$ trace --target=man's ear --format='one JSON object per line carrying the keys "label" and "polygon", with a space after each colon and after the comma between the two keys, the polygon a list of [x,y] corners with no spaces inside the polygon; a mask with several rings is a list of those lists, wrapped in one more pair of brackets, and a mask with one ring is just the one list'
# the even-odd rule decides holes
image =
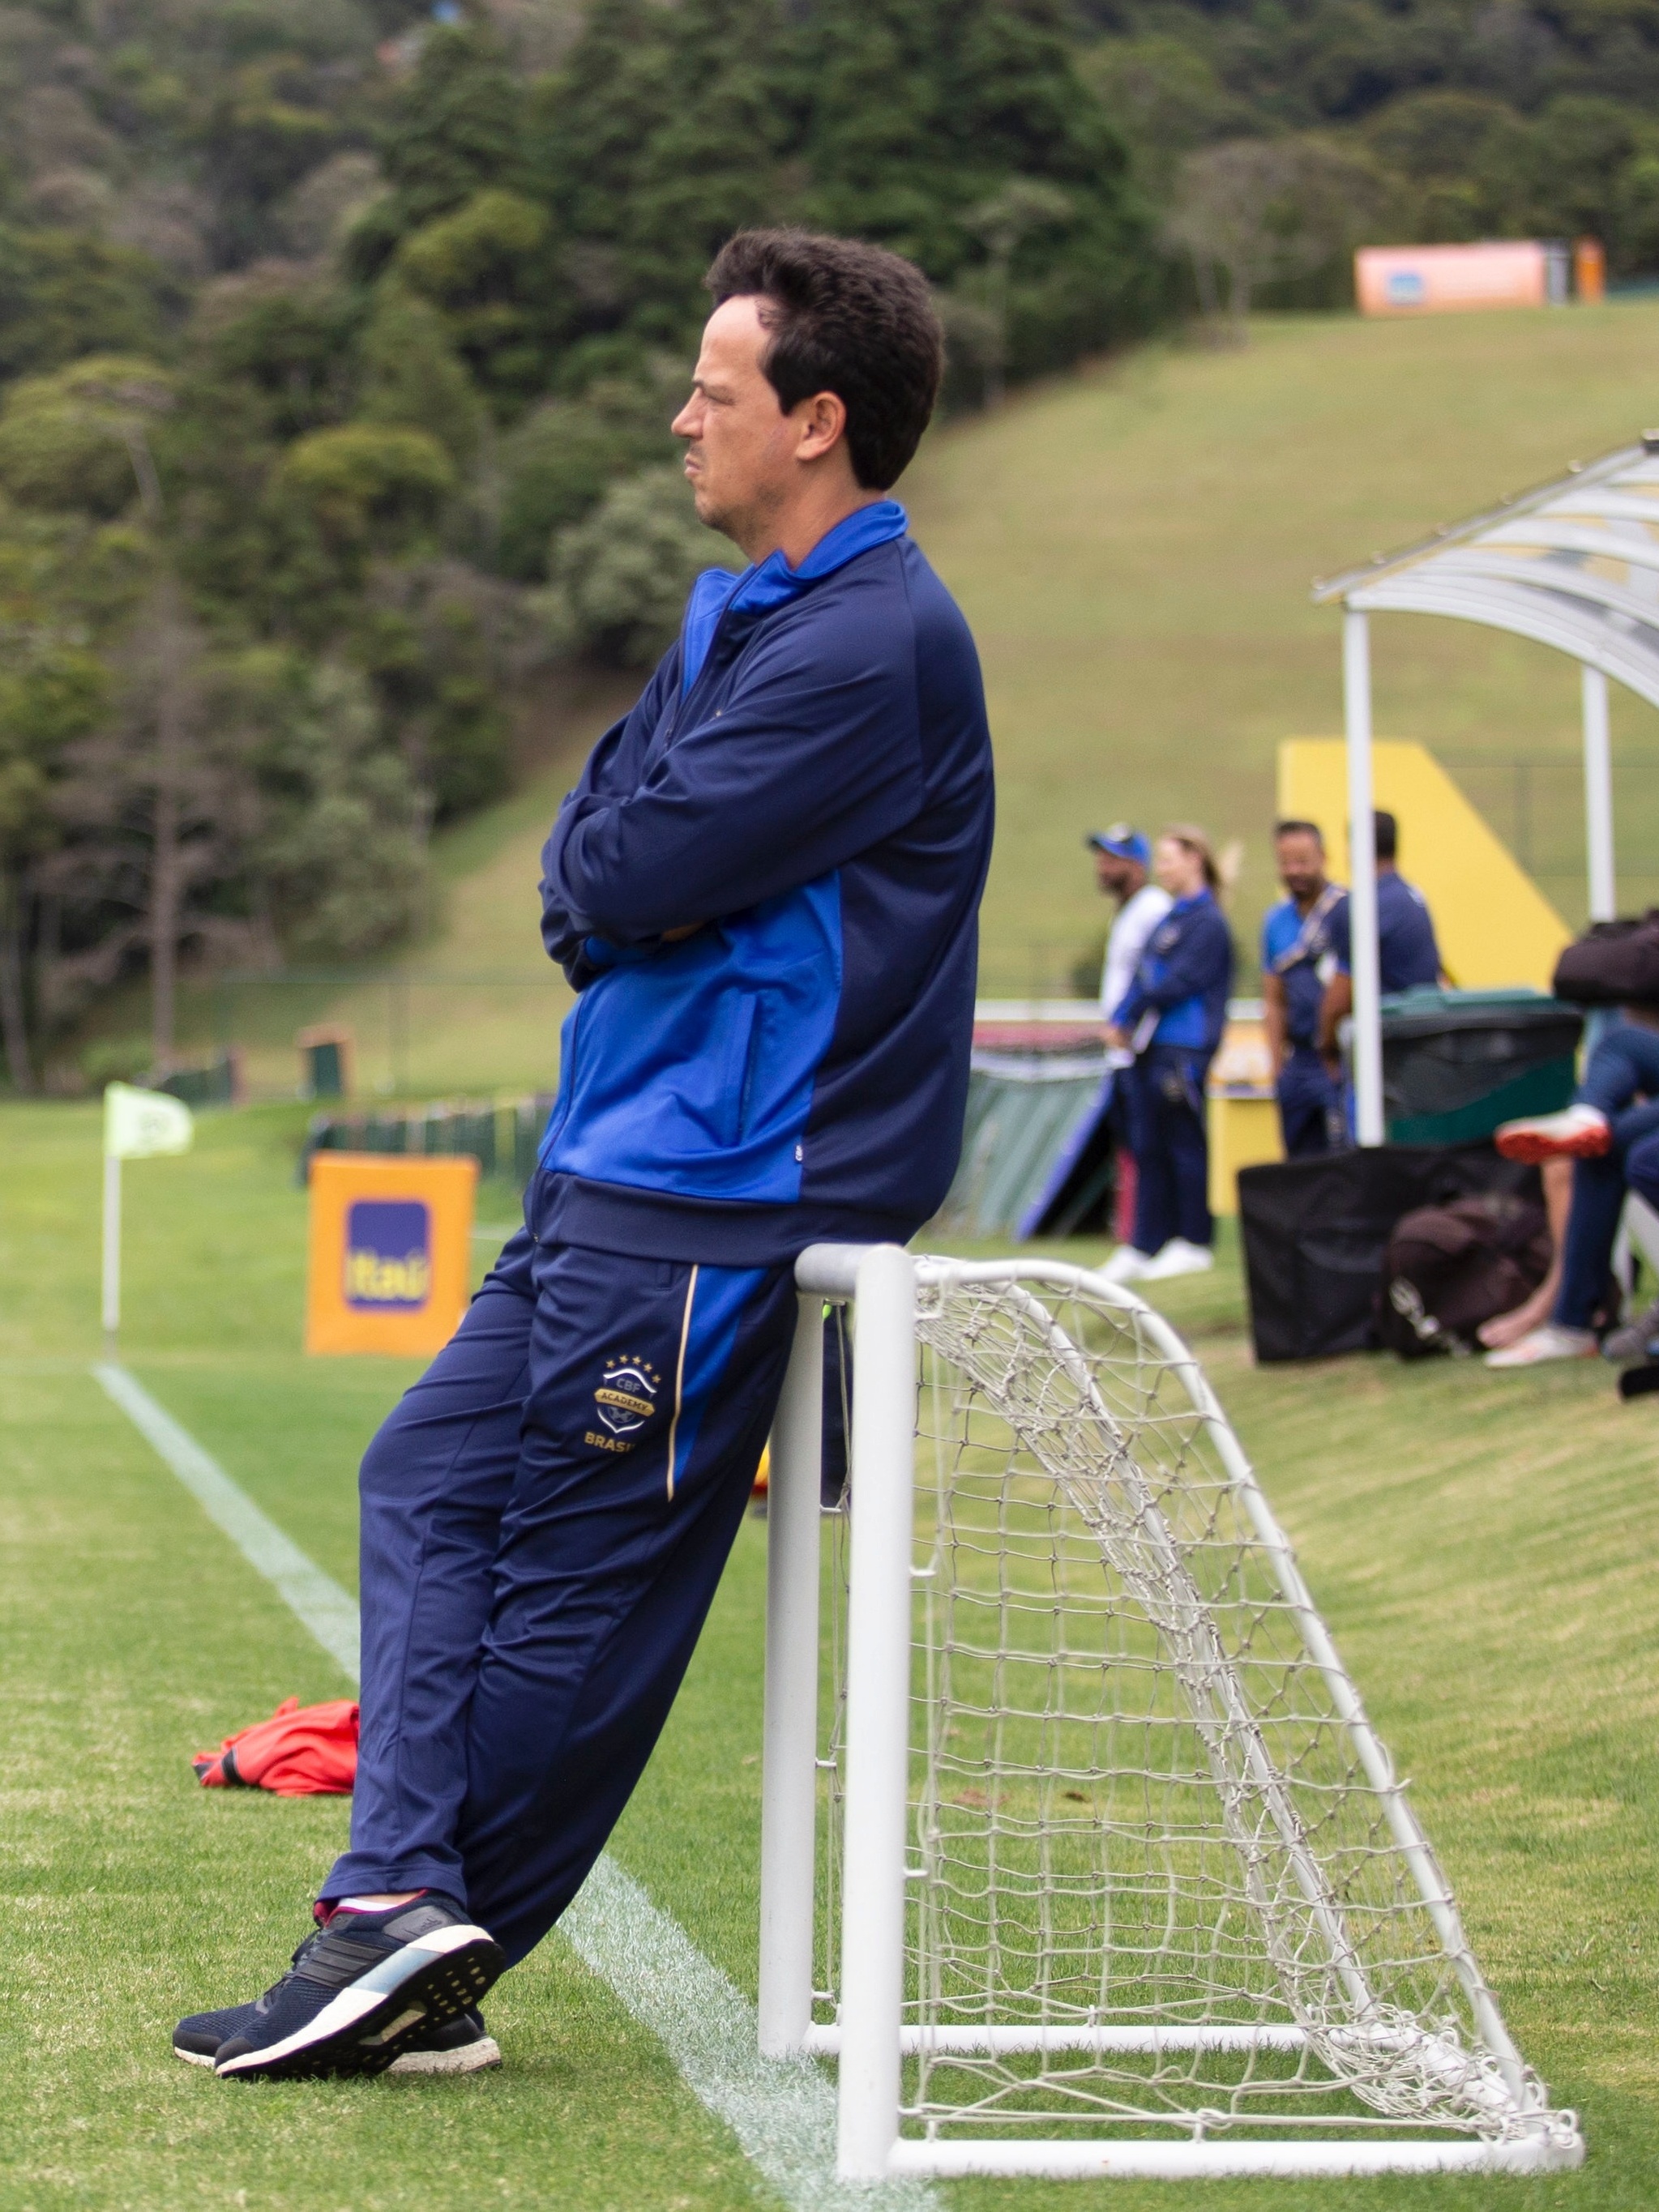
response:
{"label": "man's ear", "polygon": [[828,455],[844,438],[847,419],[847,408],[839,395],[825,390],[800,403],[799,412],[802,422],[802,436],[798,453],[802,460],[814,460]]}

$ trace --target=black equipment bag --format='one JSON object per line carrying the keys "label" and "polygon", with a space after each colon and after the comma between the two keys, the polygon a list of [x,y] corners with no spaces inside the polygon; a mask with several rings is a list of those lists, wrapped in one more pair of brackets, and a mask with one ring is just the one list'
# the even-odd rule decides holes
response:
{"label": "black equipment bag", "polygon": [[1377,1299],[1376,1334],[1381,1343],[1407,1359],[1440,1352],[1465,1353],[1477,1350],[1480,1325],[1518,1306],[1536,1290],[1548,1271],[1553,1249],[1545,1208],[1532,1200],[1511,1193],[1491,1192],[1414,1210],[1398,1221],[1385,1248],[1382,1285]]}
{"label": "black equipment bag", "polygon": [[1553,981],[1554,996],[1579,1005],[1596,1006],[1626,1005],[1659,1006],[1659,908],[1650,908],[1639,918],[1597,922],[1560,954]]}
{"label": "black equipment bag", "polygon": [[1377,1347],[1377,1305],[1389,1237],[1402,1217],[1419,1208],[1490,1191],[1507,1192],[1540,1202],[1542,1190],[1537,1170],[1504,1161],[1485,1143],[1455,1147],[1389,1146],[1244,1168],[1238,1175],[1240,1218],[1255,1357],[1262,1363],[1328,1356]]}

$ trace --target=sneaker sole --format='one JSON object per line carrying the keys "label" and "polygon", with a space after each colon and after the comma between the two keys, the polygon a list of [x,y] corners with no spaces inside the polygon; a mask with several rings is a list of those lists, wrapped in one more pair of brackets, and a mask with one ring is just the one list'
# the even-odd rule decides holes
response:
{"label": "sneaker sole", "polygon": [[[503,2057],[494,2037],[485,2036],[473,2043],[449,2051],[406,2051],[386,2070],[390,2074],[437,2075],[461,2075],[501,2066]],[[174,2044],[173,2055],[183,2063],[210,2070],[215,2067],[215,2053],[187,2051]]]}
{"label": "sneaker sole", "polygon": [[339,1992],[304,2028],[275,2044],[214,2063],[220,2079],[298,2078],[385,2072],[397,2061],[408,2038],[422,2026],[437,2026],[477,2005],[505,1968],[505,1954],[485,1930],[468,1923],[439,1929],[407,1944]]}
{"label": "sneaker sole", "polygon": [[1611,1136],[1606,1132],[1586,1131],[1581,1136],[1558,1139],[1525,1133],[1510,1138],[1498,1136],[1494,1141],[1497,1149],[1503,1158],[1521,1164],[1540,1165],[1554,1158],[1589,1158],[1603,1157],[1611,1150]]}
{"label": "sneaker sole", "polygon": [[404,2075],[464,2075],[502,2065],[501,2051],[493,2037],[484,2036],[476,2042],[452,2051],[407,2051],[394,2060],[388,2073]]}

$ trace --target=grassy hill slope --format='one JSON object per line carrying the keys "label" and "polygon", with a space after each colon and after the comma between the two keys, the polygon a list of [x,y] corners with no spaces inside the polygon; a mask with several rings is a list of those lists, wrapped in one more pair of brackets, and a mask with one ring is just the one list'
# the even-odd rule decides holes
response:
{"label": "grassy hill slope", "polygon": [[[1000,826],[984,917],[987,988],[1054,988],[1103,922],[1078,839],[1103,820],[1192,818],[1248,846],[1236,918],[1249,929],[1267,894],[1274,746],[1285,735],[1340,732],[1340,621],[1309,602],[1309,582],[1631,439],[1659,412],[1659,304],[1644,301],[1591,308],[1370,324],[1344,317],[1258,318],[1246,351],[1150,348],[935,437],[905,489],[918,536],[969,614],[984,659],[1000,768]],[[1465,624],[1395,615],[1376,620],[1373,652],[1377,733],[1420,739],[1440,751],[1502,836],[1514,839],[1569,920],[1583,915],[1577,672],[1561,655]],[[1658,735],[1644,707],[1614,690],[1623,893],[1659,895],[1659,810],[1644,803],[1642,763]]]}
{"label": "grassy hill slope", "polygon": [[[1190,817],[1247,848],[1234,916],[1247,957],[1272,884],[1267,836],[1279,738],[1340,732],[1339,619],[1309,602],[1310,579],[1466,514],[1633,435],[1659,412],[1659,301],[1376,325],[1336,316],[1257,318],[1248,349],[1150,347],[935,434],[902,488],[917,534],[969,616],[984,660],[999,764],[1000,827],[984,913],[983,987],[990,993],[1061,990],[1106,922],[1079,841],[1085,830],[1123,815],[1147,824]],[[534,889],[544,826],[584,746],[617,709],[626,687],[592,681],[560,701],[540,769],[512,799],[439,842],[445,908],[431,938],[376,980],[359,986],[242,989],[233,1013],[236,1034],[262,1039],[254,1072],[266,1081],[292,1081],[294,1026],[331,1014],[354,1027],[367,1086],[430,1091],[550,1082],[563,994],[539,954]],[[1377,731],[1433,746],[1571,921],[1583,914],[1577,673],[1563,656],[1470,625],[1393,615],[1374,626]],[[1613,717],[1623,902],[1659,896],[1659,781],[1643,770],[1658,733],[1645,708],[1615,689]],[[210,1034],[207,994],[196,1009],[198,1034]]]}

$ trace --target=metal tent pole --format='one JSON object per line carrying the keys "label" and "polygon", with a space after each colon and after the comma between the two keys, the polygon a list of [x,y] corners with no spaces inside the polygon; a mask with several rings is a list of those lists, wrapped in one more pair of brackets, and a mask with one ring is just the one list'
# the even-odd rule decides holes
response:
{"label": "metal tent pole", "polygon": [[1344,679],[1349,824],[1350,927],[1352,995],[1352,1060],[1358,1142],[1362,1146],[1379,1146],[1384,1139],[1373,799],[1371,711],[1368,616],[1350,607],[1344,608]]}
{"label": "metal tent pole", "polygon": [[819,1643],[820,1512],[823,1329],[822,1297],[802,1294],[793,1351],[772,1431],[768,1500],[768,1580],[764,1705],[760,1923],[759,2044],[763,2056],[782,2058],[804,2050],[811,2021]]}
{"label": "metal tent pole", "polygon": [[1605,673],[1585,662],[1581,666],[1589,910],[1591,921],[1611,920],[1616,915],[1616,896],[1607,682]]}

